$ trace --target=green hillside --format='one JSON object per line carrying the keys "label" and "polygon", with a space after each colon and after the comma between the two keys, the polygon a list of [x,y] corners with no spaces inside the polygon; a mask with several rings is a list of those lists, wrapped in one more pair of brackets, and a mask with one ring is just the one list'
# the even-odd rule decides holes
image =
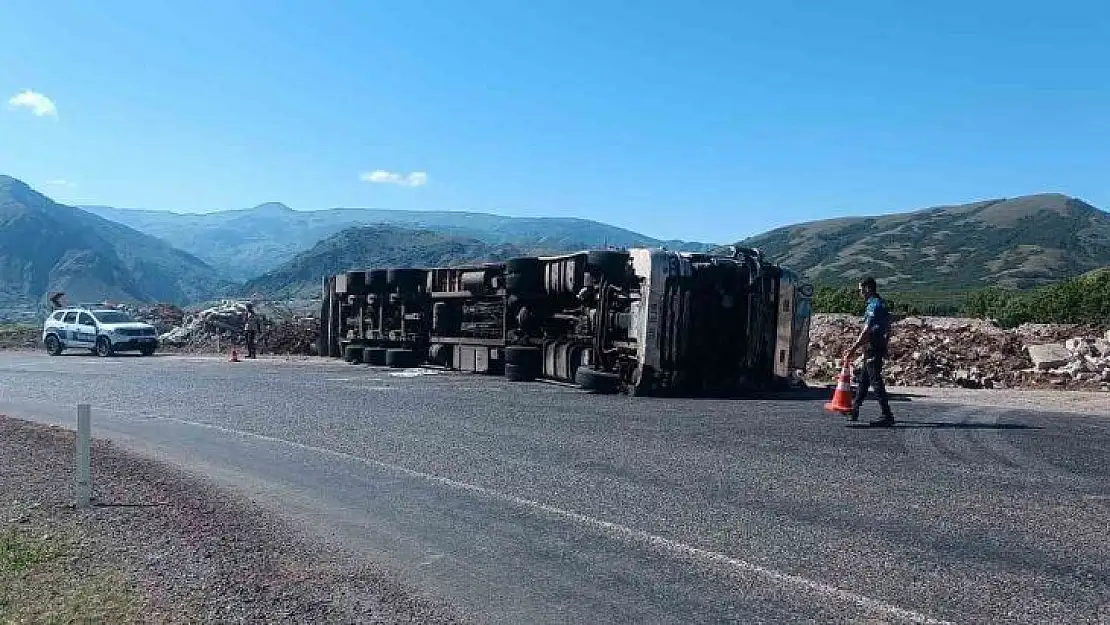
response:
{"label": "green hillside", "polygon": [[907,213],[875,217],[853,217],[812,222],[776,229],[741,242],[745,245],[759,248],[772,258],[806,275],[810,280],[833,285],[850,283],[864,275],[874,275],[887,290],[942,293],[996,286],[1004,288],[1026,288],[1061,280],[1110,264],[1110,215],[1082,201],[1059,194],[1044,194],[933,208]]}

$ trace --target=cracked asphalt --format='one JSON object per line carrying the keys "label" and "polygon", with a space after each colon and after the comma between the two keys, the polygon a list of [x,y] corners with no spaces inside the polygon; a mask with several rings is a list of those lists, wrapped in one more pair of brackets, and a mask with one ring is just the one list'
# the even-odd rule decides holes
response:
{"label": "cracked asphalt", "polygon": [[751,400],[685,400],[594,396],[561,386],[443,372],[416,375],[316,359],[227,363],[223,358],[174,356],[111,358],[0,353],[0,413],[72,427],[77,402],[92,403],[95,434],[215,480],[314,536],[385,567],[423,594],[454,605],[475,621],[494,623],[758,623],[807,622],[1110,623],[1110,415],[1017,411],[1005,408],[931,404],[905,395],[893,405],[900,424],[890,429],[852,427],[822,410],[825,391]]}

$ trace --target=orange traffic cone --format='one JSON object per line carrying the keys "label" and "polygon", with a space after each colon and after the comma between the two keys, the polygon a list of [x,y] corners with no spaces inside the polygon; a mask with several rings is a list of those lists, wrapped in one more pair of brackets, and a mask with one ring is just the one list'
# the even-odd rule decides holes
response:
{"label": "orange traffic cone", "polygon": [[844,414],[851,412],[852,408],[853,394],[851,388],[851,365],[846,359],[838,378],[838,383],[831,402],[824,404],[827,411]]}
{"label": "orange traffic cone", "polygon": [[237,349],[232,348],[230,355],[229,362],[235,363],[240,362],[240,360],[237,353]]}

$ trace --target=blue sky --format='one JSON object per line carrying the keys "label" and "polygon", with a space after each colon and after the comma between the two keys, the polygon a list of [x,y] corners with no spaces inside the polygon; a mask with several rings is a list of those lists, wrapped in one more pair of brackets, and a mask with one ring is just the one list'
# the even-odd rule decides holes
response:
{"label": "blue sky", "polygon": [[870,214],[1043,191],[1061,191],[1110,209],[1110,4],[1099,2],[699,2],[530,0],[291,2],[191,0],[187,2],[5,0],[0,9],[0,172],[20,177],[60,201],[188,211],[242,208],[277,200],[299,209],[345,206],[486,211],[510,215],[591,217],[659,236],[727,242],[780,224],[848,214]]}

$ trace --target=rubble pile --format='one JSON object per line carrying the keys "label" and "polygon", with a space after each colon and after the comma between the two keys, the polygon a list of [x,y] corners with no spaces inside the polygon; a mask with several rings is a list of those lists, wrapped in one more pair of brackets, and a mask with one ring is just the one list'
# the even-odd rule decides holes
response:
{"label": "rubble pile", "polygon": [[260,342],[261,348],[264,352],[276,354],[303,355],[315,355],[317,348],[317,338],[319,334],[319,321],[312,317],[299,317],[268,325],[264,331]]}
{"label": "rubble pile", "polygon": [[[216,352],[245,344],[247,301],[225,301],[217,305],[191,313],[182,313],[175,326],[162,333],[159,338],[161,344],[167,347],[194,352]],[[292,314],[275,306],[260,304],[254,307],[262,320],[263,329],[258,339],[259,350],[263,353],[312,355],[320,327],[316,319]]]}
{"label": "rubble pile", "polygon": [[127,313],[136,320],[153,325],[159,333],[164,333],[182,324],[186,313],[179,307],[171,304],[158,304],[153,306],[137,307],[126,305],[115,306]]}
{"label": "rubble pile", "polygon": [[0,326],[0,349],[22,349],[35,348],[40,344],[41,328],[36,326],[20,324],[15,324],[9,325],[5,324]]}
{"label": "rubble pile", "polygon": [[[1062,325],[1028,325],[1006,330],[980,319],[908,317],[893,324],[885,375],[889,385],[985,388],[1057,387],[1110,390],[1110,333],[1098,333],[1092,328]],[[816,314],[812,319],[808,377],[822,381],[833,380],[839,371],[843,354],[860,332],[860,319],[854,316]]]}

